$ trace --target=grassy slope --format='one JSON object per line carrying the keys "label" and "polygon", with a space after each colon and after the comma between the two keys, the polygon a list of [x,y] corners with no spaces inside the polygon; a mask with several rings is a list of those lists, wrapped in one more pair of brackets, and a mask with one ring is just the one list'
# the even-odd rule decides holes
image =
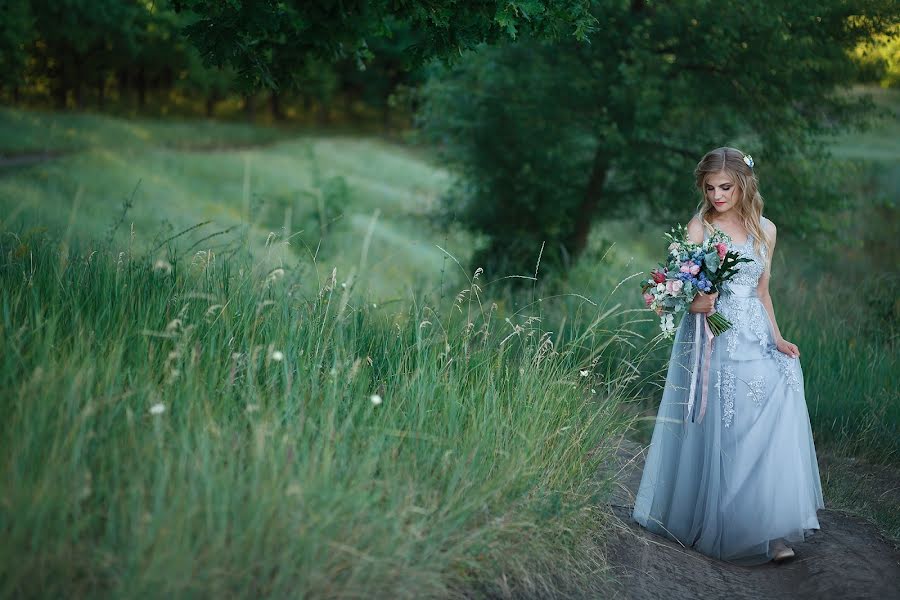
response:
{"label": "grassy slope", "polygon": [[[602,579],[602,496],[611,483],[593,475],[624,423],[616,409],[622,393],[612,373],[600,395],[590,394],[576,353],[542,343],[541,323],[515,317],[508,325],[470,291],[453,307],[454,292],[438,312],[405,300],[385,307],[384,301],[440,283],[444,266],[457,267],[433,246],[437,242],[464,256],[466,237],[432,232],[423,216],[447,176],[408,152],[376,140],[317,137],[273,139],[271,132],[237,129],[142,123],[136,140],[132,124],[90,116],[37,115],[46,131],[74,127],[76,134],[42,136],[22,125],[25,116],[5,110],[0,131],[21,134],[21,150],[80,148],[60,159],[0,174],[0,212],[5,233],[0,240],[0,386],[2,473],[0,584],[3,595],[143,596],[254,595],[317,597],[442,597],[478,589],[487,594],[507,589],[540,595],[584,589]],[[192,259],[192,251],[220,243],[217,237],[191,249],[203,236],[247,220],[249,249],[214,261]],[[216,224],[192,231],[170,244],[186,254],[169,274],[140,258],[158,235],[170,235],[207,218]],[[266,142],[270,145],[239,152],[190,152],[169,148],[171,133],[193,141],[209,134],[219,144]],[[362,304],[340,285],[357,268],[377,305]],[[101,241],[139,179],[133,207],[108,245]],[[264,245],[269,231],[282,232],[289,213],[291,245]],[[375,212],[378,216],[364,265],[362,249]],[[59,234],[45,237],[33,225],[46,225]],[[377,407],[368,400],[374,391],[384,399]],[[514,323],[523,329],[503,343]],[[160,416],[148,410],[158,403],[166,408]],[[169,258],[167,247],[151,258]],[[340,275],[330,283],[332,264]]]}
{"label": "grassy slope", "polygon": [[[293,252],[284,252],[283,244],[276,243],[272,251],[283,257],[286,267],[318,268],[323,279],[337,266],[341,278],[360,263],[363,244],[373,217],[377,216],[363,278],[374,298],[383,299],[404,295],[411,284],[438,280],[446,260],[434,243],[446,244],[452,252],[465,255],[465,236],[440,234],[429,226],[424,214],[445,184],[448,176],[406,150],[375,139],[295,135],[290,137],[266,128],[205,123],[130,122],[92,115],[61,115],[0,110],[0,135],[11,154],[39,149],[43,151],[74,150],[71,154],[28,168],[0,173],[0,225],[6,230],[37,223],[63,231],[73,222],[76,237],[102,237],[120,213],[123,201],[133,196],[133,206],[128,212],[116,242],[127,246],[129,224],[133,224],[137,249],[153,248],[154,241],[206,220],[214,221],[181,241],[194,240],[229,227],[249,223],[248,236],[259,251],[271,231],[277,234],[276,242],[284,242],[286,221]],[[200,147],[251,146],[239,151],[177,150],[188,143]],[[238,234],[217,237],[208,245],[216,247]]]}

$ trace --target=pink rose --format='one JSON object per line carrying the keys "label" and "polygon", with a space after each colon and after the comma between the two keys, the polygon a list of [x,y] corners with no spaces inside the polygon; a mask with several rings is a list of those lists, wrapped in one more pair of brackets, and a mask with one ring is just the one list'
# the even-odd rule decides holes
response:
{"label": "pink rose", "polygon": [[649,307],[653,301],[653,295],[649,293],[645,293],[644,292],[643,297],[646,303],[646,306]]}
{"label": "pink rose", "polygon": [[700,271],[700,265],[695,264],[690,267],[689,271],[691,275],[697,275]]}
{"label": "pink rose", "polygon": [[691,268],[693,264],[691,260],[687,262],[682,264],[680,268],[680,271],[684,273],[690,273]]}
{"label": "pink rose", "polygon": [[666,290],[670,295],[675,296],[680,292],[683,286],[683,282],[680,280],[670,280],[666,282]]}
{"label": "pink rose", "polygon": [[718,255],[720,259],[724,259],[725,256],[727,252],[727,247],[725,243],[720,242],[715,245]]}

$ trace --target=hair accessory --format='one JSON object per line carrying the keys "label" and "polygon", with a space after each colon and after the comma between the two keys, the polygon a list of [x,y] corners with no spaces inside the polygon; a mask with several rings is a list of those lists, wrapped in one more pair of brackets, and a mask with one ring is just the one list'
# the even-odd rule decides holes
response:
{"label": "hair accessory", "polygon": [[751,169],[754,167],[754,163],[753,159],[751,155],[748,154],[743,156],[743,162],[748,165]]}

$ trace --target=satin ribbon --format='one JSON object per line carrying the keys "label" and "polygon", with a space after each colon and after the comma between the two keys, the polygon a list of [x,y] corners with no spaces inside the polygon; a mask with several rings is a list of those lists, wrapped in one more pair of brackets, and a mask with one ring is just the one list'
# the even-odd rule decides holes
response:
{"label": "satin ribbon", "polygon": [[[714,336],[709,326],[706,313],[696,313],[694,342],[691,361],[691,384],[686,413],[685,422],[692,421],[697,423],[701,422],[706,410],[708,398],[708,385],[711,355]],[[704,349],[700,379],[701,385],[699,414],[695,421],[692,415],[697,389],[697,371],[700,358],[700,348],[702,344],[701,331],[702,329],[706,342]]]}
{"label": "satin ribbon", "polygon": [[[692,351],[691,366],[691,384],[686,412],[685,422],[693,421],[697,423],[701,422],[707,408],[710,364],[714,336],[707,321],[707,313],[696,313],[694,342]],[[757,286],[738,284],[729,284],[728,294],[738,298],[748,298],[757,297]],[[699,413],[695,421],[692,414],[697,395],[698,375],[698,366],[700,370],[699,378],[700,388],[700,404]],[[706,341],[701,364],[700,347],[703,343],[702,332]]]}

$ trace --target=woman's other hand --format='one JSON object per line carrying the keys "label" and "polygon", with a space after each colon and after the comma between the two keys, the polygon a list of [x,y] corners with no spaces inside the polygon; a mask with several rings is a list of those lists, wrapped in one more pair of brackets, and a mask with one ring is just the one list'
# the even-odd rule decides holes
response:
{"label": "woman's other hand", "polygon": [[703,292],[699,292],[694,298],[689,307],[689,311],[693,313],[710,313],[714,311],[715,302],[718,296],[718,292],[711,294],[704,294]]}
{"label": "woman's other hand", "polygon": [[776,342],[777,349],[781,352],[793,358],[799,358],[799,350],[796,344],[794,344],[782,338]]}

